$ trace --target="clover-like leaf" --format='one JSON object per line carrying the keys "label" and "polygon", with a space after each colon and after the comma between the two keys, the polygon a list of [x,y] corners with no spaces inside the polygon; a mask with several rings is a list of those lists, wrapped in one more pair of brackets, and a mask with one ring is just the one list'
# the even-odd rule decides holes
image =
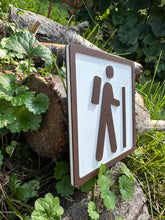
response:
{"label": "clover-like leaf", "polygon": [[110,210],[114,210],[116,201],[116,196],[113,192],[109,191],[106,195],[105,194],[103,199],[105,207],[110,211]]}
{"label": "clover-like leaf", "polygon": [[48,108],[49,104],[49,100],[47,96],[45,94],[41,93],[37,95],[37,96],[30,99],[25,100],[25,105],[26,107],[29,111],[34,113],[35,114],[40,114],[46,112],[46,111]]}
{"label": "clover-like leaf", "polygon": [[133,196],[135,192],[135,184],[133,180],[124,175],[123,174],[120,178],[119,176],[119,181],[120,191],[123,199],[126,200],[131,200],[129,199],[133,198]]}
{"label": "clover-like leaf", "polygon": [[61,179],[63,175],[67,174],[69,171],[69,167],[68,163],[67,163],[63,161],[62,161],[58,163],[56,163],[56,166],[54,170],[54,176],[56,180],[57,180]]}
{"label": "clover-like leaf", "polygon": [[96,206],[94,202],[92,201],[91,200],[88,204],[88,213],[91,218],[92,219],[96,220],[99,219],[100,215],[99,214],[96,210]]}
{"label": "clover-like leaf", "polygon": [[67,196],[66,197],[74,194],[74,188],[70,183],[70,176],[68,175],[64,175],[66,176],[63,176],[61,181],[57,182],[55,187],[56,187],[58,193],[63,196]]}

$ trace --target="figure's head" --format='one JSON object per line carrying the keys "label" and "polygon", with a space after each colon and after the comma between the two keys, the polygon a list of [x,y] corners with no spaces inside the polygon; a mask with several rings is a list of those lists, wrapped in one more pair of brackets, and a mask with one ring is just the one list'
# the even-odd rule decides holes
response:
{"label": "figure's head", "polygon": [[114,74],[114,70],[112,66],[107,66],[106,69],[106,74],[107,78],[113,78]]}

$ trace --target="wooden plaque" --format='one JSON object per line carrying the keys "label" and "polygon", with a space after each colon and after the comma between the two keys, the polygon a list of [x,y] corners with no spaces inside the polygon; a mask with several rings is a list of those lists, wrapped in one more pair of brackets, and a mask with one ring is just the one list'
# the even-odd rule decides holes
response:
{"label": "wooden plaque", "polygon": [[135,111],[134,88],[134,63],[131,61],[117,56],[94,50],[76,44],[72,44],[66,46],[67,77],[68,99],[69,132],[70,144],[70,162],[71,184],[78,187],[90,179],[97,174],[99,168],[102,163],[109,167],[126,156],[134,151],[135,147]]}

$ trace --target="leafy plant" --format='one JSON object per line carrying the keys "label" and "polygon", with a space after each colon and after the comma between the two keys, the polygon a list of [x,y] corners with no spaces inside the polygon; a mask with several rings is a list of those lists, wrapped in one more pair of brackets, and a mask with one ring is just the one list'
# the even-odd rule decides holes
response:
{"label": "leafy plant", "polygon": [[35,180],[31,180],[31,181],[24,183],[21,187],[21,181],[16,178],[18,177],[14,174],[10,177],[10,181],[8,185],[11,193],[18,199],[22,201],[25,201],[27,199],[33,198],[38,196],[37,191],[38,189],[39,191],[40,186],[39,181]]}
{"label": "leafy plant", "polygon": [[[103,164],[102,164],[99,171],[97,183],[98,184],[100,189],[101,197],[103,200],[104,205],[109,211],[114,210],[114,209],[116,205],[116,197],[115,193],[110,189],[114,187],[117,188],[119,188],[121,195],[124,200],[129,200],[134,197],[133,196],[135,191],[135,182],[130,171],[125,164],[122,164],[121,168],[121,172],[119,172],[123,175],[119,177],[119,185],[115,185],[115,186],[111,184],[111,178],[110,173],[113,171],[106,171],[106,166]],[[88,204],[88,210],[89,216],[93,219],[99,219],[99,213],[96,209],[97,206],[95,205],[94,201],[93,201]],[[118,217],[114,218],[117,219],[121,219]]]}
{"label": "leafy plant", "polygon": [[96,220],[94,219],[99,219],[99,215],[100,216],[98,212],[96,210],[96,206],[94,202],[92,201],[91,200],[88,204],[88,210],[89,216],[90,218]]}
{"label": "leafy plant", "polygon": [[[155,1],[147,1],[149,0],[139,1],[135,0],[105,1],[103,5],[101,0],[91,1],[83,1],[83,3],[77,11],[76,18],[78,21],[86,19],[86,20],[90,21],[90,28],[88,28],[88,34],[86,34],[86,37],[90,36],[89,40],[93,42],[96,45],[108,52],[113,52],[119,55],[119,54],[133,60],[140,62],[144,67],[144,71],[146,76],[152,76],[154,69],[158,60],[161,49],[163,55],[161,58],[159,67],[157,71],[157,78],[164,79],[165,77],[165,54],[164,56],[165,45],[164,41],[165,31],[164,4],[157,0]],[[97,29],[94,31],[95,27]]]}
{"label": "leafy plant", "polygon": [[49,101],[47,96],[42,93],[38,94],[35,98],[35,96],[34,92],[28,91],[28,87],[24,86],[19,87],[17,83],[16,82],[16,76],[12,74],[7,74],[9,75],[1,75],[0,78],[0,129],[5,128],[9,129],[12,133],[20,132],[21,131],[36,130],[39,128],[41,120],[42,120],[41,113],[44,113],[47,109],[49,105]]}
{"label": "leafy plant", "polygon": [[35,209],[32,213],[31,216],[31,220],[60,220],[61,216],[62,215],[64,211],[62,207],[61,207],[59,202],[59,198],[57,197],[54,198],[52,194],[51,193],[47,193],[44,198],[38,198],[35,202],[35,206],[34,204]]}
{"label": "leafy plant", "polygon": [[35,37],[31,32],[27,31],[21,31],[14,34],[6,40],[6,45],[5,45],[7,48],[20,53],[24,54],[28,59],[28,73],[29,85],[30,83],[30,72],[31,62],[32,56],[38,56],[45,61],[45,65],[50,66],[51,66],[52,62],[52,58],[50,50],[46,47],[42,45],[37,41]]}
{"label": "leafy plant", "polygon": [[68,173],[69,171],[69,167],[67,163],[62,161],[58,163],[56,163],[56,166],[54,170],[54,176],[56,180],[58,180],[58,182],[57,182],[55,187],[56,187],[58,193],[63,196],[69,196],[74,194],[74,188],[70,183],[70,177]]}

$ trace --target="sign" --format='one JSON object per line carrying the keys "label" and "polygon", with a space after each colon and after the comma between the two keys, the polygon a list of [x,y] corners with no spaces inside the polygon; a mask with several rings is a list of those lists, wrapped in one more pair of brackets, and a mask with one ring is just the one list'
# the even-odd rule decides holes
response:
{"label": "sign", "polygon": [[101,164],[105,164],[109,167],[129,154],[134,151],[135,145],[135,126],[134,119],[135,115],[134,111],[134,63],[131,61],[117,56],[94,50],[75,44],[71,44],[66,47],[67,75],[68,97],[69,134],[70,142],[70,158],[71,184],[77,187],[86,182],[98,173],[98,170]]}

